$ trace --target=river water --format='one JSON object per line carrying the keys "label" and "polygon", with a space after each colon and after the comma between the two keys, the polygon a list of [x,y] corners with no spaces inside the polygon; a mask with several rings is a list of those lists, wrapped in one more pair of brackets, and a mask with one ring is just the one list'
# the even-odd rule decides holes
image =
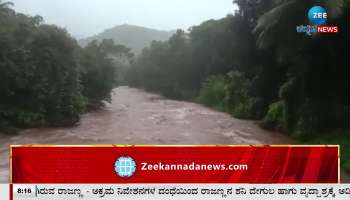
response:
{"label": "river water", "polygon": [[29,129],[25,130],[14,136],[0,136],[0,182],[8,182],[8,171],[9,165],[8,160],[10,144],[292,144],[296,142],[282,134],[261,129],[254,121],[241,120],[233,118],[227,114],[215,111],[197,104],[166,99],[160,96],[136,89],[127,87],[120,87],[113,90],[113,95],[112,102],[103,109],[89,113],[83,115],[79,125],[75,127],[65,128],[49,128]]}

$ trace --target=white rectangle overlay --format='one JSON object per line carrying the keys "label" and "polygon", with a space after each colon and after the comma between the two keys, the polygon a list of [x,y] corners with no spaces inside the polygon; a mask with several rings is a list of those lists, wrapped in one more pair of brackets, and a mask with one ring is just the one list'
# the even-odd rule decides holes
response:
{"label": "white rectangle overlay", "polygon": [[2,200],[9,200],[10,198],[9,199],[10,195],[9,197],[10,193],[9,195],[10,189],[9,191],[10,187],[9,189],[9,184],[0,184],[0,196]]}

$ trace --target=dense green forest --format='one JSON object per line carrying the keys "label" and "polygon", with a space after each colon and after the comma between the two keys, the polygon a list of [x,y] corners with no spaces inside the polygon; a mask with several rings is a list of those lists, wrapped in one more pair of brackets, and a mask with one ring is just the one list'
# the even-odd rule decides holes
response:
{"label": "dense green forest", "polygon": [[[142,54],[131,67],[128,76],[129,83],[133,86],[160,93],[171,98],[196,101],[208,106],[231,113],[235,117],[259,120],[262,127],[284,132],[308,142],[339,144],[343,144],[344,152],[344,165],[350,170],[350,77],[350,69],[347,58],[350,41],[350,6],[348,0],[327,0],[323,1],[311,0],[298,1],[294,0],[267,0],[263,1],[247,0],[235,0],[234,3],[240,8],[235,13],[219,20],[210,20],[192,28],[187,32],[179,30],[167,42],[152,42],[151,46],[143,50]],[[328,24],[337,24],[340,28],[340,34],[316,34],[309,36],[296,32],[296,26],[309,23],[307,17],[308,10],[315,5],[321,5],[328,9]]]}
{"label": "dense green forest", "polygon": [[38,16],[31,17],[14,11],[11,3],[0,1],[0,131],[5,132],[13,132],[17,128],[44,126],[53,126],[72,125],[79,121],[80,114],[90,106],[99,104],[102,100],[109,100],[111,91],[115,85],[116,73],[125,61],[133,56],[128,48],[121,45],[115,45],[112,40],[105,40],[101,42],[93,41],[83,48],[79,47],[76,40],[71,37],[65,30],[56,26],[44,24],[42,17]]}

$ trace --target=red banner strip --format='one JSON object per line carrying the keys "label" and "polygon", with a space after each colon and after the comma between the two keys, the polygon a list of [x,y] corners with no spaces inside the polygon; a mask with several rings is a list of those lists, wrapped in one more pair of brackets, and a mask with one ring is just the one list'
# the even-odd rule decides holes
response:
{"label": "red banner strip", "polygon": [[75,147],[62,146],[42,147],[17,146],[11,148],[12,166],[12,183],[34,183],[38,184],[71,183],[101,183],[220,183],[338,183],[339,179],[339,147],[335,146],[284,146],[239,146],[235,147],[229,146],[219,147],[209,146],[186,146],[182,147],[172,146],[167,147],[157,146],[137,146],[121,147],[117,146]]}

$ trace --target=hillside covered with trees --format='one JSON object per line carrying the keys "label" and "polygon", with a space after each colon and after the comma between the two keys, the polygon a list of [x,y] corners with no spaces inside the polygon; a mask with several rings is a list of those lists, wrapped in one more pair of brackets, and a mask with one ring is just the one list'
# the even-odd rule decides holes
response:
{"label": "hillside covered with trees", "polygon": [[165,41],[169,39],[174,33],[173,31],[162,31],[133,25],[125,24],[107,30],[97,35],[84,39],[78,41],[80,45],[84,47],[90,42],[94,40],[101,41],[104,39],[111,39],[117,44],[121,44],[126,46],[130,48],[133,53],[137,54],[141,53],[142,49],[148,46],[153,41]]}
{"label": "hillside covered with trees", "polygon": [[[349,77],[350,69],[347,61],[348,47],[350,43],[349,31],[350,7],[349,0],[328,0],[320,2],[315,0],[299,1],[284,1],[268,0],[264,1],[244,0],[233,1],[240,8],[235,13],[219,20],[210,20],[192,28],[187,32],[180,30],[166,42],[152,42],[151,46],[143,50],[142,54],[136,61],[129,71],[128,76],[129,83],[133,86],[160,93],[168,97],[179,99],[196,101],[208,106],[230,113],[235,117],[259,120],[262,127],[284,132],[310,143],[342,144],[344,161],[343,165],[350,169],[350,81]],[[337,34],[316,34],[309,36],[296,32],[296,26],[303,24],[308,24],[307,13],[312,6],[322,4],[328,11],[328,23],[338,25],[341,31]]]}
{"label": "hillside covered with trees", "polygon": [[83,48],[79,47],[76,40],[71,37],[65,30],[56,26],[44,24],[41,16],[29,16],[16,12],[11,8],[12,3],[0,1],[0,132],[13,132],[18,128],[45,126],[53,126],[72,125],[79,121],[80,114],[84,112],[88,106],[98,104],[102,101],[109,100],[111,90],[115,87],[116,73],[122,62],[132,57],[129,49],[121,45],[115,45],[113,40],[93,41]]}

